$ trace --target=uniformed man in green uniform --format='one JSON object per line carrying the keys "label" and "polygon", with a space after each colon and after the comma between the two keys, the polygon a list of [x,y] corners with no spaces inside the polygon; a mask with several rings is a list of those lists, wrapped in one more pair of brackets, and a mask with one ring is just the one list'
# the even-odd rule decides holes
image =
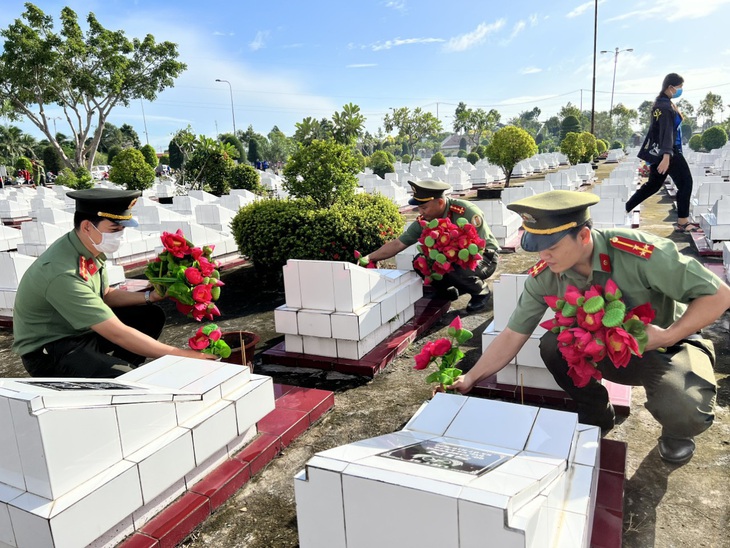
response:
{"label": "uniformed man in green uniform", "polygon": [[[482,311],[488,306],[491,294],[486,280],[493,274],[497,267],[499,246],[497,241],[484,221],[483,214],[479,208],[469,201],[444,197],[445,193],[451,190],[451,186],[441,181],[422,181],[416,182],[408,181],[413,190],[413,196],[408,204],[418,206],[419,217],[427,222],[439,218],[449,218],[454,224],[459,218],[464,218],[476,228],[480,238],[486,241],[483,258],[474,271],[457,267],[445,275],[443,279],[431,282],[437,292],[437,296],[454,300],[461,294],[467,293],[472,296],[466,310],[471,313]],[[417,242],[423,230],[418,222],[413,222],[399,238],[386,243],[377,250],[362,258],[360,262],[366,265],[370,260],[375,262],[390,258]]]}
{"label": "uniformed man in green uniform", "polygon": [[112,189],[94,189],[70,192],[66,194],[76,200],[73,230],[53,243],[27,270],[18,287],[13,316],[14,351],[19,354],[30,376],[59,377],[113,378],[131,370],[148,358],[155,358],[170,354],[205,359],[213,356],[176,348],[157,341],[165,323],[165,315],[161,307],[151,304],[162,299],[155,291],[131,292],[109,288],[106,267],[106,253],[113,253],[119,248],[125,227],[138,226],[130,211],[141,192]]}
{"label": "uniformed man in green uniform", "polygon": [[[538,252],[541,260],[531,269],[522,294],[506,328],[487,349],[472,369],[455,382],[454,389],[466,394],[478,381],[497,372],[513,359],[539,323],[547,307],[544,296],[564,295],[566,286],[573,285],[582,290],[596,284],[604,286],[610,278],[619,286],[628,309],[649,302],[657,315],[646,328],[648,342],[642,358],[632,356],[627,368],[615,368],[608,357],[597,364],[604,378],[619,384],[642,386],[646,389],[646,407],[663,427],[658,446],[661,457],[668,462],[681,463],[690,459],[695,449],[694,438],[712,424],[717,389],[713,369],[715,357],[711,342],[701,337],[699,331],[717,320],[730,306],[730,288],[719,278],[694,259],[681,254],[672,241],[631,229],[592,229],[588,208],[600,199],[591,193],[558,190],[544,193],[513,202],[508,207],[522,216],[524,232],[521,246],[527,251]],[[576,402],[580,422],[600,426],[605,432],[613,427],[615,416],[605,388],[593,378],[584,388],[577,388],[568,374],[568,365],[558,349],[555,333],[547,332],[541,339],[541,357],[559,384]]]}

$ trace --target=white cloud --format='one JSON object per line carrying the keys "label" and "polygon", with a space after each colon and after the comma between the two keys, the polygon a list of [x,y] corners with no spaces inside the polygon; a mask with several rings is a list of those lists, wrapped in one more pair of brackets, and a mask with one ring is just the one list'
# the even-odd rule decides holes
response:
{"label": "white cloud", "polygon": [[706,17],[713,13],[723,5],[730,4],[730,0],[703,0],[699,2],[688,2],[685,0],[663,0],[655,2],[655,5],[639,10],[635,10],[607,19],[606,22],[619,21],[638,18],[638,19],[657,18],[672,22],[687,19],[696,19]]}
{"label": "white cloud", "polygon": [[524,75],[535,74],[541,72],[542,72],[543,69],[536,67],[526,67],[520,70],[520,74]]}
{"label": "white cloud", "polygon": [[594,1],[590,1],[579,5],[567,14],[566,15],[567,18],[572,18],[580,16],[590,8],[594,7]]}
{"label": "white cloud", "polygon": [[505,19],[500,19],[490,24],[480,23],[477,28],[473,31],[450,39],[444,47],[445,51],[453,52],[466,50],[484,42],[488,35],[498,31],[503,28],[506,22]]}
{"label": "white cloud", "polygon": [[233,36],[236,34],[232,32],[229,32],[215,31],[214,30],[212,34],[215,36]]}
{"label": "white cloud", "polygon": [[519,20],[514,26],[511,34],[510,35],[508,40],[512,40],[513,39],[521,32],[526,28],[526,24],[524,20]]}
{"label": "white cloud", "polygon": [[249,44],[249,48],[253,51],[256,51],[264,47],[265,47],[265,41],[269,35],[269,31],[258,31],[253,41]]}
{"label": "white cloud", "polygon": [[346,68],[366,68],[379,66],[375,63],[362,63],[360,64],[352,64],[346,65]]}
{"label": "white cloud", "polygon": [[379,42],[371,46],[373,51],[387,50],[396,47],[406,45],[430,43],[437,43],[444,42],[444,39],[436,38],[413,38],[405,39],[395,38],[397,39],[385,41],[381,43]]}
{"label": "white cloud", "polygon": [[537,26],[539,19],[538,14],[533,14],[531,15],[528,17],[530,24],[531,27]]}
{"label": "white cloud", "polygon": [[407,11],[406,2],[402,0],[392,0],[385,3],[385,7],[391,9],[404,13]]}

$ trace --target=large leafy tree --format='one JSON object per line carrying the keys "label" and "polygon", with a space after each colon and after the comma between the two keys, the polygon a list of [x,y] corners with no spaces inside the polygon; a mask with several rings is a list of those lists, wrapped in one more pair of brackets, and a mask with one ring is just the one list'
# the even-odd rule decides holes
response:
{"label": "large leafy tree", "polygon": [[411,155],[411,163],[409,163],[409,169],[415,155],[415,144],[425,137],[436,133],[442,130],[441,122],[434,115],[429,112],[425,112],[418,106],[412,111],[406,107],[393,109],[393,112],[385,115],[384,120],[385,129],[389,132],[398,129],[398,136],[403,138],[407,142]]}
{"label": "large leafy tree", "polygon": [[633,134],[632,124],[637,120],[639,116],[637,111],[627,107],[621,103],[615,105],[610,114],[615,121],[615,138],[620,140],[625,143],[630,141],[630,139]]}
{"label": "large leafy tree", "polygon": [[721,96],[712,92],[708,92],[704,99],[700,100],[700,105],[697,111],[698,116],[703,116],[705,119],[705,127],[713,125],[716,113],[722,112],[724,108]]}
{"label": "large leafy tree", "polygon": [[524,129],[513,126],[506,126],[495,133],[492,140],[486,149],[486,155],[489,162],[502,168],[506,176],[505,188],[509,187],[511,175],[514,167],[519,161],[532,156],[537,153],[538,148],[533,137]]}
{"label": "large leafy tree", "polygon": [[362,134],[366,118],[360,111],[360,106],[349,103],[343,106],[342,112],[334,112],[332,119],[334,127],[333,136],[338,143],[346,145],[353,145]]}
{"label": "large leafy tree", "polygon": [[523,111],[516,117],[509,121],[510,125],[513,125],[522,128],[534,137],[536,136],[541,127],[541,125],[538,119],[542,110],[535,106],[532,110],[527,111]]}
{"label": "large leafy tree", "polygon": [[481,140],[495,130],[500,120],[501,116],[499,112],[493,109],[488,112],[480,108],[476,109],[467,109],[465,103],[460,102],[455,111],[453,128],[457,132],[463,132],[469,136],[473,147],[479,146]]}
{"label": "large leafy tree", "polygon": [[[174,80],[187,66],[177,61],[177,46],[169,42],[156,43],[152,34],[140,39],[128,39],[123,32],[105,29],[92,12],[87,16],[88,29],[85,33],[79,25],[76,13],[66,6],[61,12],[61,29],[57,32],[54,28],[53,18],[28,2],[21,19],[17,19],[0,33],[4,40],[4,49],[0,58],[0,100],[9,104],[15,115],[24,117],[40,129],[68,166],[92,166],[107,118],[116,105],[128,105],[131,100],[142,98],[152,102],[159,92],[173,85]],[[48,110],[59,108],[69,125],[75,146],[73,157],[69,157],[55,138]]]}

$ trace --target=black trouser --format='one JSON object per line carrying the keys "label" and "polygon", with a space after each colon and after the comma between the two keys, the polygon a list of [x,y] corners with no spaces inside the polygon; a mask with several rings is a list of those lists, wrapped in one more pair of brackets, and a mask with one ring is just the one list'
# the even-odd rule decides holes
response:
{"label": "black trouser", "polygon": [[685,218],[689,217],[689,207],[693,184],[692,176],[688,165],[681,152],[675,149],[674,154],[670,159],[670,163],[667,172],[661,174],[657,171],[658,163],[650,165],[650,172],[648,181],[639,188],[629,199],[626,205],[626,211],[631,212],[641,203],[661,189],[667,177],[671,176],[672,180],[677,188],[677,214],[679,218]]}
{"label": "black trouser", "polygon": [[[473,271],[456,266],[449,272],[443,276],[442,280],[435,280],[431,282],[431,286],[437,290],[441,289],[445,290],[451,287],[455,287],[461,294],[469,294],[473,296],[485,295],[489,293],[489,289],[487,284],[487,280],[495,271],[498,265],[498,256],[496,252],[484,249],[483,256]],[[423,274],[418,269],[414,267],[416,273],[423,278]],[[423,256],[419,254],[414,257],[414,263],[417,258]]]}
{"label": "black trouser", "polygon": [[[646,391],[646,407],[663,428],[663,435],[680,438],[692,437],[706,430],[713,422],[717,387],[714,374],[715,355],[712,343],[699,336],[693,336],[667,348],[664,352],[647,351],[641,359],[632,355],[626,367],[616,368],[608,357],[597,364],[604,378],[618,384],[644,387]],[[556,334],[548,332],[541,337],[540,346],[541,358],[559,386],[576,402],[580,422],[602,426],[609,400],[606,388],[593,378],[585,387],[577,388],[568,374],[568,364],[559,352]]]}
{"label": "black trouser", "polygon": [[[132,370],[145,361],[145,357],[131,352],[113,343],[92,331],[81,336],[64,338],[48,343],[42,348],[21,357],[23,364],[30,375],[34,377],[71,377],[94,378],[114,378]],[[112,310],[121,322],[155,339],[159,338],[165,323],[165,313],[158,305],[116,308]]]}

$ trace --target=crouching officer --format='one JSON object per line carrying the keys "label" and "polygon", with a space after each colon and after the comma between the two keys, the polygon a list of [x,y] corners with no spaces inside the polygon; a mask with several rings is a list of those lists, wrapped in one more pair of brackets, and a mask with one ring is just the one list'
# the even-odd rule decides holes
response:
{"label": "crouching officer", "polygon": [[131,292],[109,288],[105,255],[117,251],[123,239],[125,227],[138,226],[130,211],[141,192],[111,189],[93,189],[69,192],[68,196],[76,200],[74,229],[54,242],[27,270],[18,287],[13,316],[14,350],[19,355],[30,376],[57,377],[113,378],[131,370],[148,358],[155,358],[170,354],[203,359],[214,356],[176,348],[157,341],[165,322],[165,315],[161,307],[152,304],[162,298],[155,291]]}
{"label": "crouching officer", "polygon": [[[557,190],[518,200],[506,207],[522,215],[524,232],[521,245],[526,251],[538,252],[541,260],[531,269],[516,308],[507,325],[468,373],[458,378],[453,387],[465,394],[480,380],[497,372],[513,359],[540,322],[547,307],[544,296],[564,296],[568,284],[584,290],[593,285],[605,286],[611,278],[622,292],[627,310],[649,302],[657,316],[646,328],[648,341],[642,358],[632,355],[626,367],[616,368],[608,357],[597,363],[597,368],[605,378],[617,384],[643,386],[646,391],[646,407],[663,428],[658,443],[659,454],[666,462],[683,463],[691,458],[695,449],[694,437],[709,428],[714,419],[714,407],[717,390],[713,369],[715,358],[712,343],[698,334],[699,330],[715,322],[730,306],[730,288],[719,278],[694,259],[681,254],[672,241],[631,229],[592,229],[588,208],[600,200],[590,193]],[[570,367],[559,351],[556,333],[547,332],[540,341],[541,358],[558,383],[576,403],[580,422],[600,426],[605,432],[613,427],[615,415],[604,386],[592,377],[585,387],[577,388],[568,373]]]}
{"label": "crouching officer", "polygon": [[[433,281],[431,285],[436,289],[438,297],[454,300],[461,294],[470,294],[471,298],[466,310],[471,313],[480,312],[488,306],[491,296],[487,281],[497,268],[499,244],[484,221],[483,214],[479,208],[468,201],[444,197],[452,187],[446,183],[439,181],[424,181],[416,182],[408,181],[413,190],[413,197],[408,203],[418,207],[419,218],[427,222],[434,219],[447,218],[456,225],[458,219],[463,218],[475,227],[480,238],[486,242],[485,248],[482,252],[483,258],[473,271],[456,266],[439,281]],[[417,242],[424,230],[417,221],[411,224],[399,238],[386,243],[377,250],[362,258],[360,263],[375,262],[390,258]]]}

